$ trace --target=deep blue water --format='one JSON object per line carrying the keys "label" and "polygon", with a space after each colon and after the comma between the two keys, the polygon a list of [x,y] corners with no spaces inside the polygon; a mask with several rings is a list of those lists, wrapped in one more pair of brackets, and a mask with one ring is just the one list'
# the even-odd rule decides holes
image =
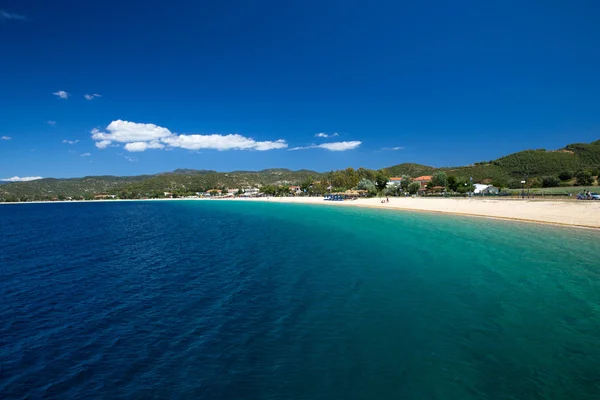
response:
{"label": "deep blue water", "polygon": [[65,204],[0,205],[0,397],[4,399],[41,398],[311,399],[600,399],[600,232],[479,219],[353,208],[236,202],[177,201]]}

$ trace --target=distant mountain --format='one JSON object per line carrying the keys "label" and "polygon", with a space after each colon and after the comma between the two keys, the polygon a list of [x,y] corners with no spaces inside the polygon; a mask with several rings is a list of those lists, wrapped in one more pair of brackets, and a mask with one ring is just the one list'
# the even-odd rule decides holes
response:
{"label": "distant mountain", "polygon": [[172,172],[161,173],[157,175],[166,175],[170,174],[179,175],[191,175],[200,174],[215,173],[218,171],[209,170],[205,170],[185,169],[177,169]]}
{"label": "distant mountain", "polygon": [[407,175],[411,177],[416,177],[426,175],[430,175],[437,170],[435,167],[412,163],[405,163],[401,164],[385,168],[389,175],[401,177],[403,175]]}
{"label": "distant mountain", "polygon": [[116,194],[120,192],[143,195],[167,192],[193,192],[224,188],[242,188],[263,185],[283,185],[292,184],[305,180],[310,177],[317,179],[322,175],[318,172],[306,170],[294,171],[287,169],[269,169],[261,171],[238,171],[225,173],[207,170],[179,169],[174,171],[152,175],[146,175],[129,177],[107,176],[91,176],[82,178],[62,179],[49,178],[26,182],[7,183],[0,188],[0,198],[15,198],[40,199],[66,197],[90,197],[100,193]]}
{"label": "distant mountain", "polygon": [[[307,180],[319,180],[328,174],[321,173],[305,169],[294,171],[288,169],[274,168],[260,171],[246,171],[218,172],[211,170],[179,169],[154,175],[145,175],[128,177],[110,176],[89,176],[81,178],[65,179],[49,178],[26,182],[4,182],[0,187],[0,199],[47,199],[78,196],[89,197],[102,193],[117,194],[127,197],[155,195],[165,192],[175,192],[186,193],[225,188],[243,188],[264,185],[285,185],[298,184]],[[407,175],[413,177],[432,174],[440,170],[463,180],[472,177],[476,181],[486,181],[504,183],[519,181],[525,175],[530,177],[555,176],[566,170],[573,172],[585,168],[594,170],[600,168],[600,140],[590,143],[575,143],[558,150],[548,150],[542,149],[521,151],[494,160],[478,162],[473,165],[441,168],[411,163],[398,164],[385,169],[388,175],[393,176]],[[374,173],[363,169],[363,177],[365,171],[373,177]]]}
{"label": "distant mountain", "polygon": [[539,177],[553,175],[557,175],[561,172],[567,170],[573,172],[585,168],[600,168],[600,140],[588,144],[584,143],[570,144],[559,150],[549,150],[541,149],[520,151],[494,160],[478,162],[472,165],[466,166],[436,168],[418,164],[400,164],[385,169],[394,176],[400,176],[404,174],[414,177],[418,175],[430,175],[437,171],[444,171],[449,175],[453,175],[459,178],[467,179],[471,177],[478,182],[487,179],[493,180],[495,179],[502,180],[519,179],[526,175],[530,177]]}
{"label": "distant mountain", "polygon": [[2,186],[0,190],[0,197],[11,195],[19,197],[25,196],[31,198],[38,196],[48,196],[52,197],[60,195],[69,196],[83,196],[111,192],[131,183],[148,179],[150,175],[142,175],[130,177],[106,176],[88,176],[81,178],[59,179],[53,178],[49,178],[23,182],[10,182]]}

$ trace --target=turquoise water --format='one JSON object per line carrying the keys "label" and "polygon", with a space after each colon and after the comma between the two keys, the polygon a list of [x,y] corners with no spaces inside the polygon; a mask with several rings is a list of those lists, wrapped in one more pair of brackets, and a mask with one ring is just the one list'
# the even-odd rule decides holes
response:
{"label": "turquoise water", "polygon": [[175,201],[0,206],[0,374],[0,392],[3,398],[107,398],[306,399],[481,399],[600,398],[600,259],[599,232],[492,220],[406,212],[289,204]]}

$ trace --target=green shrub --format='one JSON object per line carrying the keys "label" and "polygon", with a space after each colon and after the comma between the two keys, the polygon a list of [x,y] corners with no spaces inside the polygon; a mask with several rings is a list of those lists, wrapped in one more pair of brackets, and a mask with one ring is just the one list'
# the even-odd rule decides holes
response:
{"label": "green shrub", "polygon": [[408,186],[408,190],[410,194],[414,194],[418,192],[421,186],[419,182],[413,182]]}
{"label": "green shrub", "polygon": [[560,180],[558,177],[554,176],[546,176],[542,178],[542,186],[545,187],[558,187],[560,184]]}
{"label": "green shrub", "polygon": [[534,179],[530,179],[528,183],[529,187],[534,188],[538,188],[542,187],[542,180],[538,178],[532,178]]}
{"label": "green shrub", "polygon": [[456,192],[459,185],[459,181],[458,178],[452,175],[451,175],[447,177],[447,182],[448,188],[452,191]]}
{"label": "green shrub", "polygon": [[558,176],[561,179],[559,180],[565,181],[569,180],[573,178],[573,172],[568,170],[563,170],[565,171],[561,171]]}
{"label": "green shrub", "polygon": [[433,174],[431,183],[433,188],[433,186],[439,186],[446,187],[448,180],[447,175],[446,173],[442,171],[443,172],[437,172]]}
{"label": "green shrub", "polygon": [[513,179],[508,182],[508,187],[511,189],[518,189],[522,187],[521,181],[519,180]]}
{"label": "green shrub", "polygon": [[575,175],[575,176],[577,180],[577,184],[580,186],[587,186],[592,185],[592,184],[594,180],[592,175],[589,171],[579,170]]}
{"label": "green shrub", "polygon": [[359,181],[357,188],[359,190],[365,190],[367,191],[369,195],[373,195],[377,193],[377,189],[374,183],[371,181],[365,178],[364,178]]}

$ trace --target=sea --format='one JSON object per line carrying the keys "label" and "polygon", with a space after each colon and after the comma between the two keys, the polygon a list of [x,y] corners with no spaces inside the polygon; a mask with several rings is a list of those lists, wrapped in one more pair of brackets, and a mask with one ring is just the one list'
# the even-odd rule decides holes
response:
{"label": "sea", "polygon": [[600,251],[598,231],[426,213],[329,206],[233,201],[135,201],[0,205],[0,399],[226,399],[600,399]]}

